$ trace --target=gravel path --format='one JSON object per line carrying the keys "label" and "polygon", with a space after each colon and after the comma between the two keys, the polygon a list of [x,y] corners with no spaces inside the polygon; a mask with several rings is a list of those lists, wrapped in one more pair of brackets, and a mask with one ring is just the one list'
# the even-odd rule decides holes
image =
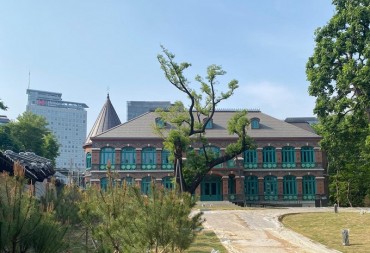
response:
{"label": "gravel path", "polygon": [[290,213],[313,212],[322,212],[333,211],[332,208],[287,208],[285,209],[267,209],[211,211],[204,211],[204,217],[206,221],[203,226],[207,229],[213,230],[220,239],[225,248],[231,253],[302,253],[329,253],[340,252],[328,248],[286,228],[278,221],[278,217],[284,214]]}

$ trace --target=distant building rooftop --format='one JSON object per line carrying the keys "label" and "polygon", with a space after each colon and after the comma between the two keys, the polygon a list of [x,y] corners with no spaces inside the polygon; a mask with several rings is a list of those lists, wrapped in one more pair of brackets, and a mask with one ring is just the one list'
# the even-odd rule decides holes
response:
{"label": "distant building rooftop", "polygon": [[8,116],[2,115],[0,115],[0,125],[3,124],[9,123],[11,121],[6,117]]}

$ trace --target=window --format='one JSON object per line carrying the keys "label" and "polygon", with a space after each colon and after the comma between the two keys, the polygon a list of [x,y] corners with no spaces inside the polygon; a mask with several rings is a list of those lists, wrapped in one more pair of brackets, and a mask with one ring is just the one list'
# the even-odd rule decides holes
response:
{"label": "window", "polygon": [[172,170],[174,166],[173,167],[173,162],[171,162],[169,158],[170,154],[171,153],[167,150],[163,149],[161,153],[162,165],[162,169],[170,169]]}
{"label": "window", "polygon": [[121,169],[126,170],[135,170],[136,168],[136,152],[135,148],[131,147],[126,147],[122,149],[121,154]]}
{"label": "window", "polygon": [[[220,155],[220,148],[219,148],[215,146],[207,146],[206,149],[207,154],[210,159],[215,159],[219,157]],[[217,165],[213,168],[222,168],[222,164],[218,164],[220,165]],[[202,154],[204,153],[203,149],[200,149],[199,153]]]}
{"label": "window", "polygon": [[171,177],[167,177],[169,176],[162,178],[162,183],[164,187],[164,188],[169,189],[173,189],[173,181],[172,183],[173,178]]}
{"label": "window", "polygon": [[258,118],[252,118],[251,121],[251,128],[254,129],[259,129],[260,127],[260,119]]}
{"label": "window", "polygon": [[155,117],[155,122],[157,127],[162,128],[163,128],[167,125],[166,124],[162,118],[158,117],[156,119]]}
{"label": "window", "polygon": [[244,187],[246,200],[253,201],[258,200],[258,190],[259,192],[258,185],[258,177],[256,176],[249,176],[245,178]]}
{"label": "window", "polygon": [[141,182],[141,191],[142,193],[147,195],[148,194],[150,193],[151,181],[151,177],[144,177]]}
{"label": "window", "polygon": [[296,178],[295,176],[287,175],[289,176],[284,176],[283,181],[283,188],[284,200],[296,200],[297,198],[297,191]]}
{"label": "window", "polygon": [[265,176],[264,181],[264,190],[265,200],[276,200],[278,199],[277,194],[278,196],[277,189],[277,177],[275,176]]}
{"label": "window", "polygon": [[111,168],[114,169],[115,167],[114,162],[115,164],[115,152],[114,148],[108,147],[104,147],[106,148],[102,148],[100,152],[100,169],[103,170],[107,169],[108,160],[111,164]]}
{"label": "window", "polygon": [[307,176],[303,176],[302,185],[303,200],[313,200],[315,199],[316,189],[316,181],[314,176],[308,175]]}
{"label": "window", "polygon": [[126,177],[122,179],[123,184],[124,183],[128,186],[133,186],[134,184],[134,179],[131,177]]}
{"label": "window", "polygon": [[[208,129],[212,129],[213,127],[213,119],[210,119],[206,125],[205,128]],[[203,121],[204,124],[208,119],[209,118],[205,118]]]}
{"label": "window", "polygon": [[282,167],[285,168],[294,168],[295,166],[295,162],[296,158],[295,153],[295,148],[290,146],[286,146],[282,148]]}
{"label": "window", "polygon": [[91,169],[91,153],[87,153],[86,156],[86,169]]}
{"label": "window", "polygon": [[275,147],[268,146],[263,148],[263,167],[266,168],[276,168],[276,152]]}
{"label": "window", "polygon": [[156,149],[152,147],[147,147],[142,149],[142,169],[148,170],[157,168],[156,167]]}
{"label": "window", "polygon": [[100,181],[100,186],[101,190],[106,191],[107,191],[108,183],[108,178],[104,177],[105,178],[101,178]]}
{"label": "window", "polygon": [[315,167],[315,162],[314,151],[313,147],[307,146],[305,146],[301,148],[301,159],[302,167],[305,168]]}
{"label": "window", "polygon": [[244,168],[257,168],[257,161],[258,163],[257,154],[257,150],[253,149],[254,150],[248,150],[244,151]]}

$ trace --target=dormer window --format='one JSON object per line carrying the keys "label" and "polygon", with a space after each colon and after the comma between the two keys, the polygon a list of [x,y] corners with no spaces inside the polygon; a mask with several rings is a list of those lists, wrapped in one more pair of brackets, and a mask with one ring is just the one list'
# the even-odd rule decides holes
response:
{"label": "dormer window", "polygon": [[[204,128],[208,129],[212,129],[213,127],[213,119],[210,119],[206,125],[206,127]],[[203,121],[203,123],[206,123],[208,119],[209,118],[205,118]]]}
{"label": "dormer window", "polygon": [[166,125],[165,121],[161,118],[159,117],[158,116],[155,120],[156,126],[160,128],[164,128]]}
{"label": "dormer window", "polygon": [[254,129],[259,129],[260,127],[260,119],[258,118],[252,118],[251,121],[251,128]]}

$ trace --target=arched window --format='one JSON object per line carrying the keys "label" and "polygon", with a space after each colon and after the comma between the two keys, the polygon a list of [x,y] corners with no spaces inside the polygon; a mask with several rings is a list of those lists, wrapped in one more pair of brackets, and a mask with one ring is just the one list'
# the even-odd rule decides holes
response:
{"label": "arched window", "polygon": [[111,164],[111,169],[114,169],[115,167],[115,149],[111,147],[105,147],[100,150],[100,169],[103,170],[107,169],[108,160]]}
{"label": "arched window", "polygon": [[163,178],[162,179],[162,186],[163,184],[164,188],[169,189],[173,189],[173,180],[172,182],[173,178],[168,176]]}
{"label": "arched window", "polygon": [[134,179],[131,177],[126,177],[122,179],[123,184],[124,183],[128,186],[133,186],[134,184]]}
{"label": "arched window", "polygon": [[86,155],[86,169],[91,169],[91,164],[92,166],[91,161],[91,154],[89,151]]}
{"label": "arched window", "polygon": [[150,189],[152,180],[151,177],[144,177],[143,179],[142,177],[141,186],[141,192],[144,194],[148,195],[150,193]]}
{"label": "arched window", "polygon": [[275,176],[265,176],[264,179],[264,190],[265,200],[277,200],[278,198],[277,177]]}
{"label": "arched window", "polygon": [[283,195],[284,200],[296,200],[297,198],[297,192],[296,177],[294,176],[288,175],[283,177]]}
{"label": "arched window", "polygon": [[301,159],[302,167],[305,168],[311,168],[315,167],[315,160],[314,151],[313,147],[307,146],[303,146],[305,147],[301,147]]}
{"label": "arched window", "polygon": [[247,201],[255,201],[259,199],[258,194],[259,189],[258,188],[258,177],[256,176],[247,176],[245,179],[244,185],[245,195]]}
{"label": "arched window", "polygon": [[276,168],[276,151],[275,147],[269,146],[263,148],[263,167],[266,168]]}
{"label": "arched window", "polygon": [[155,122],[157,127],[160,128],[164,128],[166,125],[165,121],[161,118],[160,117],[156,117],[158,118],[155,118]]}
{"label": "arched window", "polygon": [[244,168],[248,168],[252,169],[253,168],[257,168],[258,157],[257,156],[257,152],[254,148],[253,150],[246,150],[244,153]]}
{"label": "arched window", "polygon": [[126,170],[135,170],[136,168],[136,152],[135,148],[131,147],[126,147],[122,149],[121,154],[121,169]]}
{"label": "arched window", "polygon": [[305,175],[307,176],[303,176],[302,182],[303,200],[313,200],[315,199],[316,189],[316,181],[314,176],[310,175]]}
{"label": "arched window", "polygon": [[145,170],[149,170],[156,169],[156,149],[153,147],[147,147],[142,149],[142,154],[141,152],[142,157],[141,159],[142,165],[142,169]]}
{"label": "arched window", "polygon": [[108,186],[108,178],[104,177],[105,178],[101,178],[100,181],[100,186],[101,190],[106,191]]}
{"label": "arched window", "polygon": [[170,152],[167,150],[163,149],[161,153],[162,167],[162,169],[168,169],[172,170],[174,167],[173,163],[174,162],[170,161]]}
{"label": "arched window", "polygon": [[251,129],[259,129],[260,127],[260,119],[258,118],[252,118],[251,121]]}
{"label": "arched window", "polygon": [[290,146],[286,146],[282,148],[282,167],[285,168],[294,168],[296,167],[295,160],[296,162],[295,148]]}

